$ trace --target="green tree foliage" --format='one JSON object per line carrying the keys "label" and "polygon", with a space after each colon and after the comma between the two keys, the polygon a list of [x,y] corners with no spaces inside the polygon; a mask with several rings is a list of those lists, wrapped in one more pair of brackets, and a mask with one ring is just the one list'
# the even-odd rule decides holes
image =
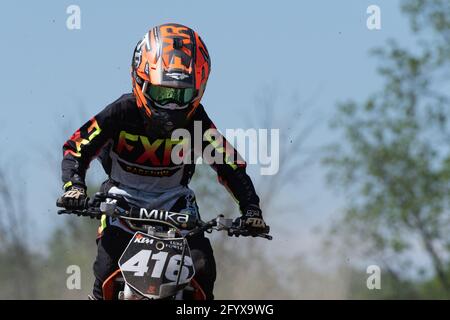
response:
{"label": "green tree foliage", "polygon": [[[43,298],[50,299],[87,299],[87,295],[91,294],[94,278],[92,269],[96,253],[96,230],[99,224],[98,220],[93,220],[83,217],[71,216],[67,216],[61,227],[57,228],[53,233],[47,245],[48,251],[41,269],[42,276],[41,290]],[[67,288],[67,280],[71,274],[67,272],[69,266],[78,266],[80,271],[80,288]]]}
{"label": "green tree foliage", "polygon": [[450,183],[449,117],[450,105],[449,86],[450,40],[450,2],[445,0],[424,1],[418,0],[402,1],[403,12],[409,17],[418,45],[413,49],[403,47],[394,40],[390,40],[385,47],[375,49],[374,54],[380,61],[379,73],[384,81],[382,89],[361,102],[349,101],[338,105],[338,113],[331,126],[336,130],[340,130],[347,144],[337,143],[330,147],[324,161],[330,170],[330,181],[338,187],[348,191],[348,206],[344,218],[336,224],[336,231],[349,235],[349,241],[362,243],[367,256],[376,257],[390,273],[389,282],[400,284],[416,265],[409,258],[411,252],[417,252],[418,243],[420,253],[428,258],[436,278],[429,281],[422,280],[414,290],[400,293],[401,285],[394,286],[403,297],[424,297],[431,295],[435,297],[450,296],[450,280],[448,256],[450,252],[450,221],[449,217]]}
{"label": "green tree foliage", "polygon": [[11,180],[5,172],[7,170],[0,170],[0,262],[0,280],[1,286],[0,295],[0,299],[30,299],[37,298],[39,294],[38,286],[39,268],[42,262],[42,258],[30,244],[32,240],[32,234],[30,231],[33,222],[30,217],[29,212],[25,205],[26,201],[25,196],[11,187]]}

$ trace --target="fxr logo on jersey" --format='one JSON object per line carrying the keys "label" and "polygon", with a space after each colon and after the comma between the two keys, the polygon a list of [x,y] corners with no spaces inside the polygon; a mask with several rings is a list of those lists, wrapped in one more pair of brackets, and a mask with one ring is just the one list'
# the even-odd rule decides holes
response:
{"label": "fxr logo on jersey", "polygon": [[[169,138],[163,139],[161,138],[150,141],[147,136],[135,135],[122,130],[119,135],[119,139],[116,150],[117,154],[129,161],[141,165],[146,165],[167,167],[171,165],[172,150],[173,146],[183,142],[183,139],[173,139]],[[183,156],[182,151],[179,157]]]}

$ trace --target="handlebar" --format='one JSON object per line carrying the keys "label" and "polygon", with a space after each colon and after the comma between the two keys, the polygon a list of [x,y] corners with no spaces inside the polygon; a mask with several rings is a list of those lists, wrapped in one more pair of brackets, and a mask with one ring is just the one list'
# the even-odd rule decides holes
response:
{"label": "handlebar", "polygon": [[254,233],[244,228],[239,217],[235,220],[226,218],[222,215],[220,215],[215,218],[207,222],[199,222],[201,224],[187,234],[188,236],[192,236],[200,232],[213,230],[222,231],[220,230],[227,231],[229,236],[237,236],[235,237],[244,236],[261,237],[272,241],[272,237],[268,234],[270,231],[270,227],[268,226],[265,227],[264,231],[256,233]]}
{"label": "handlebar", "polygon": [[[92,200],[87,199],[82,209],[67,209],[59,210],[57,214],[75,214],[78,216],[83,216],[100,219],[102,215],[128,220],[135,222],[151,222],[162,223],[178,229],[181,227],[190,230],[186,235],[189,237],[201,232],[210,232],[213,230],[222,231],[227,231],[229,236],[246,236],[261,237],[272,241],[272,236],[268,235],[270,229],[267,225],[263,232],[252,232],[242,226],[240,217],[234,220],[225,218],[222,214],[206,223],[198,219],[192,219],[192,216],[188,214],[172,212],[160,210],[148,210],[143,208],[131,207],[121,195],[108,194],[97,192]],[[63,207],[61,202],[57,201],[56,206]]]}

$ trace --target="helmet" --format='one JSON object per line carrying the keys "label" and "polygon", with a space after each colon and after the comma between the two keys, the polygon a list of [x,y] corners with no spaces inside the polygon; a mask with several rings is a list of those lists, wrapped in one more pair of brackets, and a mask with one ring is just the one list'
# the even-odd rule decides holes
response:
{"label": "helmet", "polygon": [[132,84],[137,105],[146,117],[152,120],[151,127],[158,130],[160,134],[167,134],[176,128],[183,127],[191,117],[198,106],[205,90],[210,71],[210,58],[206,46],[195,31],[185,26],[178,24],[163,24],[150,30],[137,45],[134,51],[131,69]]}

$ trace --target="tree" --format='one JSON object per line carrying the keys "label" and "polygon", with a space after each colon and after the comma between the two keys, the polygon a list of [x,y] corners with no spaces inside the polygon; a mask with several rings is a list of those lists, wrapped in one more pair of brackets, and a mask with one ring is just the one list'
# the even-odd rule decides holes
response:
{"label": "tree", "polygon": [[[303,255],[282,256],[272,250],[276,246],[268,246],[267,241],[257,238],[231,238],[221,233],[214,233],[210,236],[217,264],[217,279],[215,287],[215,294],[217,299],[258,299],[341,298],[346,295],[347,272],[339,269],[339,277],[334,274],[325,274],[314,269]],[[299,184],[302,171],[307,167],[313,155],[305,150],[304,144],[317,123],[313,121],[308,125],[302,124],[301,114],[311,105],[311,101],[301,102],[295,95],[290,102],[292,106],[291,110],[282,115],[275,112],[286,101],[280,101],[277,91],[270,88],[264,88],[258,98],[253,116],[248,118],[247,122],[251,128],[280,128],[280,148],[279,152],[280,160],[279,173],[268,176],[252,176],[257,191],[261,199],[261,205],[266,219],[272,224],[272,234],[277,245],[287,244],[286,238],[295,238],[295,234],[286,235],[273,226],[282,225],[284,221],[295,222],[285,214],[299,213],[298,198],[289,203],[283,194]],[[213,181],[217,179],[214,172],[206,165],[198,165],[191,184],[196,194],[201,215],[204,220],[210,219],[221,212],[228,217],[237,217],[239,213],[236,205],[224,188]]]}
{"label": "tree", "polygon": [[[283,204],[278,200],[282,194],[297,186],[301,183],[302,174],[316,156],[315,152],[307,149],[305,145],[317,126],[320,116],[319,112],[315,111],[315,117],[311,117],[309,122],[304,121],[303,115],[314,105],[314,97],[302,101],[295,92],[291,97],[281,101],[282,96],[276,87],[272,86],[264,86],[257,96],[256,102],[251,114],[247,115],[247,122],[249,126],[253,128],[272,129],[278,129],[280,142],[278,150],[275,146],[268,146],[272,148],[272,157],[277,152],[279,157],[279,170],[276,174],[270,175],[259,175],[254,179],[261,199],[261,206],[267,214],[275,211],[284,212],[298,211],[298,198],[292,202]],[[283,113],[276,111],[286,104],[291,107]]]}
{"label": "tree", "polygon": [[[98,220],[93,220],[83,217],[71,216],[67,216],[62,226],[55,229],[47,245],[48,251],[42,271],[42,288],[46,299],[87,299],[87,295],[91,294],[94,281],[94,277],[92,269],[96,253],[97,247],[95,242],[96,234],[96,230],[99,224]],[[66,283],[69,276],[68,271],[68,267],[73,265],[79,267],[81,288],[68,288]],[[64,219],[61,215],[60,219]]]}
{"label": "tree", "polygon": [[[33,238],[32,229],[29,228],[33,223],[26,205],[26,193],[22,190],[15,190],[11,179],[7,175],[5,170],[1,167],[0,172],[0,261],[5,262],[0,265],[0,282],[2,286],[0,293],[0,299],[32,299],[38,297],[38,278],[39,274],[38,270],[43,260],[41,256],[35,251],[29,245]],[[21,181],[18,178],[16,182]]]}
{"label": "tree", "polygon": [[339,104],[337,115],[331,127],[343,133],[346,144],[337,143],[329,147],[324,163],[329,169],[330,182],[339,188],[345,187],[349,199],[344,218],[336,224],[336,231],[349,235],[352,242],[365,240],[364,251],[367,256],[376,257],[398,282],[405,278],[406,271],[418,266],[408,259],[419,242],[422,252],[429,260],[437,281],[446,294],[450,296],[449,260],[450,240],[449,232],[450,168],[449,127],[448,114],[450,99],[447,88],[450,80],[449,68],[450,58],[450,2],[443,0],[430,1],[410,0],[402,2],[402,11],[410,18],[412,29],[417,40],[416,49],[406,49],[391,39],[384,48],[376,48],[374,53],[381,61],[378,71],[384,81],[382,89],[371,96],[363,103],[351,101]]}

